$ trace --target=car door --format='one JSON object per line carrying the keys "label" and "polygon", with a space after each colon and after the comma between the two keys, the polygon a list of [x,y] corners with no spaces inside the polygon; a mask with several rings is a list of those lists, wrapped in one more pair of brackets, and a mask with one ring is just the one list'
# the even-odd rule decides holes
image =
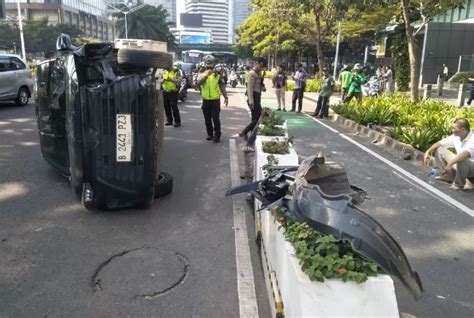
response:
{"label": "car door", "polygon": [[12,67],[14,70],[14,74],[16,82],[17,80],[16,86],[16,90],[14,91],[18,92],[19,88],[22,86],[26,86],[31,94],[32,92],[31,72],[27,65],[22,62],[19,58],[15,57],[10,57]]}
{"label": "car door", "polygon": [[8,56],[0,56],[0,99],[2,99],[9,98],[12,93],[11,76],[11,65],[10,60]]}
{"label": "car door", "polygon": [[63,57],[45,62],[38,65],[37,70],[37,95],[36,108],[42,154],[47,161],[63,175],[69,175],[69,158],[67,146],[66,123],[65,111],[66,103],[65,93],[66,83],[66,75]]}

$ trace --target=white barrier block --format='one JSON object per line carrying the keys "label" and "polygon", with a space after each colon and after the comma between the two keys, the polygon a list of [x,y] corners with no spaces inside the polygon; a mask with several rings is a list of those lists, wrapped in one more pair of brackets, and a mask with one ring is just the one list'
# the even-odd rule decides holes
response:
{"label": "white barrier block", "polygon": [[388,317],[399,318],[394,286],[391,277],[387,275],[379,275],[375,277],[371,277],[364,283],[346,282],[336,279],[329,279],[322,283],[310,281],[307,275],[302,271],[295,254],[294,248],[284,239],[284,229],[278,229],[279,225],[274,219],[270,211],[265,209],[260,212],[261,220],[262,238],[267,254],[270,270],[275,271],[284,306],[285,317],[374,317]]}

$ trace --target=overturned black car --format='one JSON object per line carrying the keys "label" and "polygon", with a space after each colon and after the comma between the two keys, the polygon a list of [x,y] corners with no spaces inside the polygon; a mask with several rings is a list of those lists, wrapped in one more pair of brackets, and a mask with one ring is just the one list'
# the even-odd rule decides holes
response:
{"label": "overturned black car", "polygon": [[70,179],[71,186],[86,207],[93,207],[103,209],[114,209],[130,207],[148,207],[154,198],[172,192],[172,177],[160,171],[164,119],[161,93],[156,91],[155,73],[158,68],[167,68],[172,65],[172,56],[166,52],[132,49],[115,49],[111,43],[96,43],[86,44],[78,48],[74,47],[67,35],[61,35],[57,42],[58,53],[56,58],[39,63],[37,67],[36,84],[36,110],[42,155],[58,172]]}

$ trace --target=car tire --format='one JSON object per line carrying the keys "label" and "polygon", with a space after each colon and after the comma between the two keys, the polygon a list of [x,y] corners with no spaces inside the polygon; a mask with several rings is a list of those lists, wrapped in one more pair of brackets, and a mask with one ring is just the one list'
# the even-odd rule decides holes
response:
{"label": "car tire", "polygon": [[28,104],[29,98],[29,92],[27,88],[23,87],[21,87],[18,92],[17,94],[17,98],[15,100],[16,105],[20,106],[24,106]]}
{"label": "car tire", "polygon": [[122,64],[129,65],[140,68],[158,68],[167,69],[172,67],[172,55],[166,52],[154,51],[147,50],[127,49],[119,49],[117,57],[118,64]]}
{"label": "car tire", "polygon": [[156,180],[155,181],[155,191],[154,198],[158,198],[162,197],[171,193],[173,189],[173,180],[172,176],[168,173],[164,172],[161,172],[158,179]]}

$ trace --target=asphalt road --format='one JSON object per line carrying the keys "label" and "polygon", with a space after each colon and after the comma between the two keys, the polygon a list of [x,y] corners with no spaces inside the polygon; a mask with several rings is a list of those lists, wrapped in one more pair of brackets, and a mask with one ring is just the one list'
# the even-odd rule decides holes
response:
{"label": "asphalt road", "polygon": [[[66,179],[60,176],[41,158],[33,105],[18,107],[6,103],[0,105],[0,317],[239,317],[233,221],[232,199],[224,197],[225,190],[231,186],[228,137],[237,132],[249,120],[245,108],[234,107],[242,102],[237,95],[231,96],[231,106],[222,110],[223,140],[219,145],[205,140],[206,136],[198,93],[191,91],[187,102],[180,105],[182,121],[181,128],[166,127],[165,140],[164,170],[174,175],[174,192],[169,196],[156,200],[151,208],[143,210],[128,210],[108,212],[85,210],[72,192]],[[258,261],[253,260],[261,318],[268,315],[268,304]],[[251,252],[256,256],[255,243]]]}

